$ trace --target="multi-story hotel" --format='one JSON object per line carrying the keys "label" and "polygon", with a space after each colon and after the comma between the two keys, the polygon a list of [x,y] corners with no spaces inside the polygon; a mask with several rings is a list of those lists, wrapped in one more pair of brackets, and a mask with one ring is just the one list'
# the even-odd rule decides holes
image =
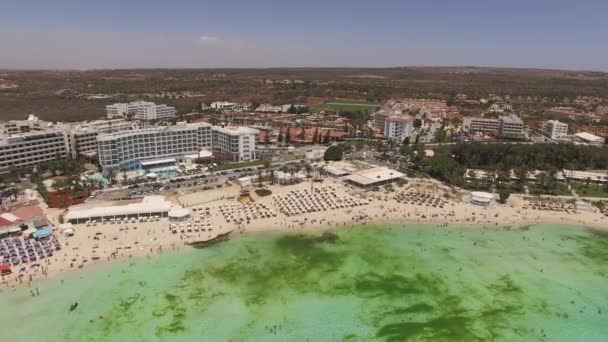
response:
{"label": "multi-story hotel", "polygon": [[526,135],[523,121],[518,117],[514,115],[509,115],[507,116],[501,116],[497,118],[464,117],[463,121],[463,128],[468,131],[491,133],[505,138],[514,139],[525,139]]}
{"label": "multi-story hotel", "polygon": [[500,121],[496,118],[491,118],[469,117],[464,117],[463,120],[463,125],[464,129],[468,131],[483,132],[498,134],[500,127]]}
{"label": "multi-story hotel", "polygon": [[89,158],[95,158],[98,152],[97,145],[97,137],[99,134],[126,131],[132,130],[138,127],[137,123],[120,119],[114,120],[98,120],[79,124],[70,128],[68,136],[71,156],[75,158],[82,156]]}
{"label": "multi-story hotel", "polygon": [[112,171],[125,170],[134,170],[174,163],[183,159],[187,155],[196,154],[203,150],[211,150],[211,125],[207,123],[188,124],[182,123],[177,125],[103,134],[97,135],[99,161],[105,173]]}
{"label": "multi-story hotel", "polygon": [[384,131],[385,127],[386,119],[392,115],[394,115],[394,113],[388,111],[382,110],[377,112],[376,112],[374,116],[374,127],[382,131]]}
{"label": "multi-story hotel", "polygon": [[68,144],[65,133],[57,130],[23,133],[7,136],[0,137],[0,173],[8,172],[11,168],[18,169],[28,167],[32,167],[43,162],[55,159],[58,157],[63,158],[67,156]]}
{"label": "multi-story hotel", "polygon": [[128,113],[129,105],[128,103],[116,103],[111,105],[107,105],[106,108],[107,118],[110,119],[125,118]]}
{"label": "multi-story hotel", "polygon": [[147,121],[171,118],[175,117],[176,113],[177,113],[175,107],[168,106],[163,104],[159,105],[152,102],[140,101],[134,101],[136,102],[124,103],[118,103],[106,106],[107,118],[119,118],[131,115],[134,119]]}
{"label": "multi-story hotel", "polygon": [[158,167],[168,165],[173,165],[191,155],[198,155],[202,150],[212,151],[218,157],[234,161],[247,161],[256,159],[256,139],[258,131],[254,129],[245,127],[226,127],[212,126],[207,123],[180,123],[176,125],[118,132],[98,135],[97,140],[99,161],[105,173],[120,170],[134,170]]}
{"label": "multi-story hotel", "polygon": [[568,135],[568,125],[557,120],[548,120],[544,125],[543,130],[546,136],[552,139],[558,140],[563,138],[564,136]]}
{"label": "multi-story hotel", "polygon": [[11,120],[7,122],[0,123],[0,134],[3,135],[8,135],[8,136],[22,133],[35,132],[47,130],[51,129],[56,125],[52,123],[38,119],[35,115],[30,114],[26,120]]}
{"label": "multi-story hotel", "polygon": [[500,128],[499,132],[500,136],[504,138],[515,139],[526,139],[526,134],[524,128],[524,123],[520,118],[515,115],[510,115],[506,116],[499,116]]}
{"label": "multi-story hotel", "polygon": [[226,159],[234,161],[248,161],[256,159],[256,139],[258,135],[258,130],[246,127],[227,127],[213,126],[212,131],[212,143],[214,155],[215,154],[222,156]]}
{"label": "multi-story hotel", "polygon": [[386,117],[385,121],[385,125],[383,130],[384,138],[395,141],[402,142],[406,138],[411,136],[413,128],[413,117],[409,115],[394,115]]}

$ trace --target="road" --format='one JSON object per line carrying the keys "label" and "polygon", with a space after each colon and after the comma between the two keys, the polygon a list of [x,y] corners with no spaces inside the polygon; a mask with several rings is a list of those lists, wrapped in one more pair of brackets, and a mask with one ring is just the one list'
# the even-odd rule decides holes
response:
{"label": "road", "polygon": [[[126,186],[120,186],[104,189],[100,192],[108,193],[127,190],[129,197],[139,197],[152,194],[159,194],[166,191],[196,187],[215,187],[220,186],[228,182],[235,181],[239,178],[251,175],[256,175],[259,170],[264,170],[262,166],[247,167],[211,172],[207,171],[192,175],[181,176],[177,176],[169,180],[162,180],[150,181],[143,183]],[[300,163],[300,160],[293,160],[273,163],[268,170],[272,170],[276,171],[284,165],[295,164]]]}

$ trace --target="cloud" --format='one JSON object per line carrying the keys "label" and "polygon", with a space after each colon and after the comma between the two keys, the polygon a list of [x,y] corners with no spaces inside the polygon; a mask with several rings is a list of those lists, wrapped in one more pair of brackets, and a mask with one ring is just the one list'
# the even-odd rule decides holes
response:
{"label": "cloud", "polygon": [[217,36],[207,35],[203,35],[199,37],[199,42],[204,44],[211,43],[217,43],[222,41],[222,39],[221,38]]}

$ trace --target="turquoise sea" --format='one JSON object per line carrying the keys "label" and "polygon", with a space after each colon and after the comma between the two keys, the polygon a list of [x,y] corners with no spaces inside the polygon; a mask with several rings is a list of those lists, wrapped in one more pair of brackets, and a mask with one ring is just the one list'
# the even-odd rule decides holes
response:
{"label": "turquoise sea", "polygon": [[[393,225],[389,226],[364,226],[304,234],[263,234],[240,236],[208,247],[102,265],[36,283],[41,295],[33,298],[28,287],[0,293],[0,341],[401,341],[608,341],[608,236],[581,227],[544,225],[524,228],[491,230],[462,227],[439,227],[427,225]],[[70,313],[69,308],[74,301],[80,304]]]}

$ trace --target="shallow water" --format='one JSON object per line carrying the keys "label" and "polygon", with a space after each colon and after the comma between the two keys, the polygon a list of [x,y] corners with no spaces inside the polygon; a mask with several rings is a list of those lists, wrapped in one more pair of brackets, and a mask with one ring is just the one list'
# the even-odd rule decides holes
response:
{"label": "shallow water", "polygon": [[[515,230],[483,230],[476,228],[410,226],[368,226],[304,235],[266,234],[240,237],[209,247],[99,266],[37,283],[41,296],[33,298],[28,287],[0,294],[0,340],[15,339],[23,341],[229,341],[367,341],[427,340],[432,341],[606,341],[608,333],[608,237],[578,227],[558,226],[540,226]],[[68,312],[73,301],[80,304],[74,312]]]}

